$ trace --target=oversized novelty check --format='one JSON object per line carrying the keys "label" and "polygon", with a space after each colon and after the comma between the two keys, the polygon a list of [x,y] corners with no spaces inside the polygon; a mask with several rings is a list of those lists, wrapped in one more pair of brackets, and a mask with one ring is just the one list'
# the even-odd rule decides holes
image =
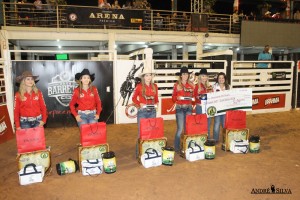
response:
{"label": "oversized novelty check", "polygon": [[[209,93],[207,95],[206,105],[204,105],[205,109],[205,113],[210,117],[225,114],[226,111],[231,110],[241,110],[248,111],[252,110],[252,89],[250,88],[235,88],[237,89],[233,89],[229,90]],[[202,104],[203,106],[203,101]]]}

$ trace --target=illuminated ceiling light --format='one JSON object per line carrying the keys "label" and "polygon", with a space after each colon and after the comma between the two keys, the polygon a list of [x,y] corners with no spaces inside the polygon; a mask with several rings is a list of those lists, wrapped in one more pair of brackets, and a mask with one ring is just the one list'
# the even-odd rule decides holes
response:
{"label": "illuminated ceiling light", "polygon": [[59,39],[55,40],[58,42],[61,40]]}
{"label": "illuminated ceiling light", "polygon": [[63,47],[59,46],[57,47],[60,49]]}

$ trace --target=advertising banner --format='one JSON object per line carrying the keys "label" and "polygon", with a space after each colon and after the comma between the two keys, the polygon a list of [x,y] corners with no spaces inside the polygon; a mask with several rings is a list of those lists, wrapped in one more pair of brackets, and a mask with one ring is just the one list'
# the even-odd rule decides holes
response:
{"label": "advertising banner", "polygon": [[208,30],[208,15],[204,14],[200,14],[195,13],[191,14],[192,24],[191,28],[193,30],[191,31],[198,32],[207,32]]}
{"label": "advertising banner", "polygon": [[73,90],[77,87],[77,83],[75,81],[75,74],[80,72],[85,68],[89,69],[90,73],[95,75],[95,79],[92,84],[97,87],[102,103],[102,107],[103,109],[100,115],[100,121],[107,121],[107,123],[114,123],[113,104],[113,61],[15,61],[12,62],[13,68],[13,72],[14,92],[18,91],[18,87],[15,83],[15,78],[25,71],[31,71],[35,75],[39,75],[39,80],[36,84],[38,88],[42,91],[47,108],[48,114],[47,127],[76,126],[76,121],[69,109],[69,103],[73,94]]}
{"label": "advertising banner", "polygon": [[138,75],[140,74],[144,66],[144,62],[140,60],[118,60],[117,62],[116,83],[117,81],[116,96],[117,102],[116,113],[118,113],[116,117],[117,117],[117,123],[137,123],[137,118],[136,120],[138,108],[137,107],[132,101],[132,96],[135,88],[139,81]]}
{"label": "advertising banner", "polygon": [[285,106],[285,104],[286,94],[265,94],[261,95],[253,95],[253,101],[252,99],[253,105],[253,110],[264,109],[282,108],[286,107]]}
{"label": "advertising banner", "polygon": [[0,144],[13,138],[13,132],[11,123],[7,108],[7,106],[5,105],[1,105],[0,108]]}
{"label": "advertising banner", "polygon": [[68,7],[66,11],[67,11],[68,15],[68,19],[69,23],[81,24],[86,25],[109,25],[129,27],[138,27],[144,23],[144,15],[146,14],[146,10],[137,10],[115,9],[106,9],[86,7]]}

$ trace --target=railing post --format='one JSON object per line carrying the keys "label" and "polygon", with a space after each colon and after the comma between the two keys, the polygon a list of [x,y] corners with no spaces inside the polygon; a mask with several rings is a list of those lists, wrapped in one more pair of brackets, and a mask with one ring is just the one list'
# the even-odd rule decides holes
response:
{"label": "railing post", "polygon": [[6,25],[6,17],[5,8],[6,4],[4,3],[2,3],[2,7],[3,13],[2,11],[3,15],[3,21],[5,27]]}
{"label": "railing post", "polygon": [[61,28],[60,27],[59,22],[59,13],[58,4],[56,4],[56,17],[57,25],[57,29]]}
{"label": "railing post", "polygon": [[229,28],[229,34],[233,33],[232,32],[232,15],[230,15]]}
{"label": "railing post", "polygon": [[154,23],[153,16],[153,11],[152,9],[150,15],[151,27],[151,31],[153,31],[153,26],[154,28],[153,23]]}

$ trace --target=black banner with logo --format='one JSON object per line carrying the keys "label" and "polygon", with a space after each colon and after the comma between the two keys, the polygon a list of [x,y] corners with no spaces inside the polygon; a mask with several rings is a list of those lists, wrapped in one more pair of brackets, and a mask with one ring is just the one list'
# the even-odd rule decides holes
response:
{"label": "black banner with logo", "polygon": [[115,9],[102,9],[98,8],[80,7],[70,7],[68,8],[67,9],[67,16],[69,23],[72,23],[82,25],[113,25],[117,26],[136,27],[143,25],[144,21],[144,17],[146,13],[146,10],[137,10]]}
{"label": "black banner with logo", "polygon": [[208,30],[208,16],[205,14],[191,14],[192,21],[192,25],[191,27],[192,31],[197,32],[207,32]]}
{"label": "black banner with logo", "polygon": [[[35,75],[39,75],[39,80],[36,84],[43,94],[47,108],[48,114],[47,127],[76,126],[76,121],[69,109],[69,104],[74,90],[77,86],[75,79],[75,74],[82,71],[85,68],[89,69],[90,73],[95,73],[95,79],[92,84],[97,87],[102,103],[102,107],[103,109],[100,115],[100,121],[106,121],[110,115],[110,117],[107,123],[114,123],[113,104],[113,62],[109,61],[13,61],[13,81],[15,82],[15,78],[25,71],[31,71]],[[18,89],[17,85],[15,84],[14,91],[16,92]]]}

